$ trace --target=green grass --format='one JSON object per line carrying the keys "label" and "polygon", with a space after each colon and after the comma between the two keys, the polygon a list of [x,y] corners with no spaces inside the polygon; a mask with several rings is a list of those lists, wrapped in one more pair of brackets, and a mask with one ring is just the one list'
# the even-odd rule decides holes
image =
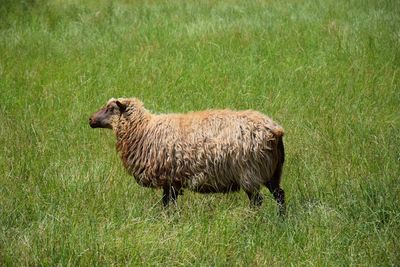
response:
{"label": "green grass", "polygon": [[[23,1],[1,0],[0,12],[0,265],[8,266],[101,265],[232,266],[400,266],[400,5],[396,0],[237,1],[175,1],[37,0]],[[251,210],[245,193],[205,195],[188,192],[178,200],[178,207],[162,210],[160,191],[142,188],[125,172],[114,148],[115,139],[110,131],[91,130],[87,118],[110,98],[120,96],[135,96],[141,98],[149,109],[158,112],[181,112],[211,108],[256,109],[269,115],[282,124],[286,131],[285,143],[287,153],[283,181],[288,203],[288,217],[283,222],[277,215],[277,207],[269,193],[263,190],[267,199],[260,210]]]}

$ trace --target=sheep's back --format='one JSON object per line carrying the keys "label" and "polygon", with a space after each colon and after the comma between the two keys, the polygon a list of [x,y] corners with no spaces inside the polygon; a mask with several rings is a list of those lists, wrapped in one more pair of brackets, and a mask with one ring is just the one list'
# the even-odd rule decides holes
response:
{"label": "sheep's back", "polygon": [[227,188],[239,186],[239,178],[244,175],[251,176],[270,176],[275,163],[276,137],[283,134],[282,128],[265,115],[254,111],[244,111],[238,112],[226,110],[208,111],[176,115],[161,115],[153,123],[162,127],[165,138],[159,145],[164,147],[167,154],[162,158],[172,160],[167,165],[173,167],[170,175],[178,182],[182,183],[193,190],[201,191],[208,187],[223,191]]}
{"label": "sheep's back", "polygon": [[117,145],[125,166],[142,186],[159,187],[168,182],[172,182],[199,192],[222,192],[262,183],[262,179],[269,179],[276,164],[276,138],[283,135],[283,129],[266,116],[256,111],[211,110],[213,111],[194,112],[185,114],[148,115],[145,123],[135,125],[129,122],[125,125],[133,125],[125,131]]}

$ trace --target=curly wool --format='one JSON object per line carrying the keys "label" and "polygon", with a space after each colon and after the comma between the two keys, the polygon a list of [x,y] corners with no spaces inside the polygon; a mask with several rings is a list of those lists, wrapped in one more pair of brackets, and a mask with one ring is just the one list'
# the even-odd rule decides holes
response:
{"label": "curly wool", "polygon": [[150,113],[138,99],[129,99],[129,104],[125,112],[114,122],[114,131],[117,137],[117,149],[125,167],[140,185],[147,187],[163,187],[165,183],[203,193],[236,191],[242,188],[249,192],[257,190],[271,179],[278,163],[278,141],[284,134],[283,128],[266,116],[258,112],[250,110],[244,111],[218,110],[212,110],[182,114],[164,114],[158,115]]}

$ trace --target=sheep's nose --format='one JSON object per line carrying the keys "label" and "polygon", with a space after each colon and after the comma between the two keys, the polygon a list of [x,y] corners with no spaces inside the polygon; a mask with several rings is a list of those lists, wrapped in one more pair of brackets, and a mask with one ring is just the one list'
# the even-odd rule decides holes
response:
{"label": "sheep's nose", "polygon": [[92,128],[94,126],[95,122],[95,121],[91,116],[89,119],[89,124]]}

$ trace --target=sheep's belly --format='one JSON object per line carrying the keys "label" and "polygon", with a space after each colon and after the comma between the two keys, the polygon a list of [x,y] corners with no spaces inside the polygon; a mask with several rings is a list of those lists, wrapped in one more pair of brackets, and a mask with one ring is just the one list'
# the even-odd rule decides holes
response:
{"label": "sheep's belly", "polygon": [[235,181],[231,179],[224,179],[212,177],[208,177],[207,175],[203,174],[199,174],[194,176],[187,179],[183,187],[195,192],[204,193],[224,193],[235,192],[240,190],[240,185]]}

